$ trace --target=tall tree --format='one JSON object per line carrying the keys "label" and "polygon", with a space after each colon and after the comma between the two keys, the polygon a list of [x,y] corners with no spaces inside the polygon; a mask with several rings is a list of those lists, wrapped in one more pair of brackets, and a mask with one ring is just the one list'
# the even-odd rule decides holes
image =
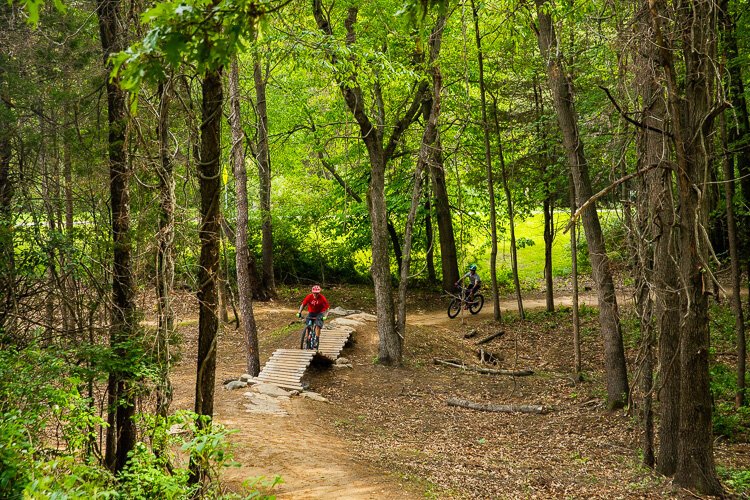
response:
{"label": "tall tree", "polygon": [[[597,286],[599,309],[599,316],[604,342],[605,365],[608,408],[622,407],[626,403],[629,390],[621,328],[614,285],[607,255],[602,231],[595,203],[591,203],[581,214],[592,266],[592,274]],[[576,112],[574,107],[573,84],[564,64],[551,14],[551,6],[547,0],[536,0],[537,20],[537,34],[540,51],[546,64],[549,87],[552,93],[553,101],[575,187],[578,205],[581,207],[592,195],[591,183],[582,140],[578,128]]]}
{"label": "tall tree", "polygon": [[[715,0],[701,0],[687,4],[680,0],[669,10],[664,2],[649,0],[649,10],[654,42],[660,51],[659,62],[663,69],[674,149],[677,160],[677,189],[679,208],[679,271],[684,298],[681,317],[681,328],[679,346],[680,377],[679,430],[675,483],[706,494],[721,495],[723,490],[716,473],[713,452],[711,397],[709,383],[709,326],[707,293],[710,293],[702,234],[698,229],[705,219],[702,209],[702,197],[706,189],[705,166],[710,160],[706,145],[713,129],[713,121],[722,108],[716,98],[716,75],[712,68],[716,52],[716,36],[717,4]],[[664,24],[679,40],[674,40],[665,36]],[[682,74],[678,77],[675,56],[680,57]]]}
{"label": "tall tree", "polygon": [[159,147],[159,159],[156,170],[159,181],[160,203],[159,224],[157,238],[156,279],[157,309],[157,358],[160,370],[157,392],[157,414],[166,417],[172,396],[172,389],[170,381],[170,340],[174,331],[174,313],[172,305],[174,278],[175,192],[174,170],[169,149],[169,108],[172,90],[172,78],[159,85],[159,99],[157,132]]}
{"label": "tall tree", "polygon": [[[374,281],[379,339],[379,361],[385,364],[400,364],[402,357],[402,340],[395,328],[390,267],[390,261],[388,253],[388,225],[385,194],[384,190],[386,165],[393,155],[403,134],[418,114],[423,96],[427,87],[426,82],[416,86],[411,104],[406,111],[396,122],[388,142],[385,144],[383,116],[375,121],[368,115],[362,88],[357,80],[356,70],[352,72],[337,72],[336,76],[340,90],[348,108],[358,124],[361,137],[367,149],[370,162],[370,181],[367,199],[370,218],[372,241],[372,258],[371,273]],[[333,38],[333,28],[320,0],[313,0],[312,7],[317,26],[326,37]],[[357,16],[360,10],[356,7],[349,7],[344,22],[346,31],[345,42],[349,49],[355,49]],[[328,56],[334,67],[342,63],[335,53],[329,52]],[[351,58],[348,62],[357,67]]]}
{"label": "tall tree", "polygon": [[438,18],[429,38],[429,54],[427,64],[427,72],[432,76],[432,92],[429,101],[430,107],[427,121],[425,125],[414,174],[414,183],[410,208],[408,215],[404,237],[402,266],[400,270],[400,280],[398,288],[397,323],[397,329],[403,341],[406,331],[406,298],[411,259],[412,232],[417,210],[420,203],[423,173],[425,166],[436,158],[435,150],[438,136],[438,125],[440,116],[442,99],[443,79],[438,60],[447,16],[441,14]]}
{"label": "tall tree", "polygon": [[[107,444],[105,458],[107,465],[114,471],[122,470],[128,458],[128,454],[135,446],[136,430],[133,418],[135,414],[134,390],[132,376],[128,371],[130,363],[124,362],[130,350],[129,342],[133,341],[138,327],[133,292],[133,274],[131,266],[130,207],[129,181],[132,171],[127,159],[126,142],[127,121],[126,96],[116,80],[107,77],[106,82],[108,110],[108,156],[109,160],[112,234],[113,243],[112,322],[110,333],[110,340],[114,355],[117,359],[113,364],[108,383],[108,413]],[[97,0],[97,12],[104,65],[108,74],[112,69],[109,56],[125,49],[124,21],[120,15],[120,0]]]}
{"label": "tall tree", "polygon": [[271,208],[271,163],[269,141],[267,103],[266,96],[267,76],[263,74],[261,55],[257,50],[254,57],[253,74],[256,98],[255,102],[257,129],[257,156],[256,160],[259,178],[259,190],[262,240],[261,245],[262,264],[261,285],[265,295],[271,297],[275,295],[274,269],[273,262],[273,238]]}
{"label": "tall tree", "polygon": [[497,255],[498,251],[497,238],[496,207],[490,140],[490,129],[487,114],[486,89],[484,75],[484,57],[481,44],[482,38],[479,27],[479,17],[476,2],[472,0],[471,5],[473,18],[478,61],[480,94],[480,100],[485,158],[485,164],[489,204],[491,248],[490,261],[490,270],[493,300],[493,312],[495,321],[501,321],[501,316],[497,278]]}
{"label": "tall tree", "polygon": [[238,60],[234,58],[231,64],[231,70],[229,79],[230,101],[230,115],[229,119],[232,132],[232,139],[231,156],[234,170],[237,204],[236,259],[238,290],[238,298],[240,318],[239,325],[246,343],[246,368],[249,375],[257,376],[260,370],[257,331],[253,310],[252,300],[253,294],[250,272],[251,265],[248,244],[248,209],[247,174],[244,153],[244,135],[241,122],[241,115]]}

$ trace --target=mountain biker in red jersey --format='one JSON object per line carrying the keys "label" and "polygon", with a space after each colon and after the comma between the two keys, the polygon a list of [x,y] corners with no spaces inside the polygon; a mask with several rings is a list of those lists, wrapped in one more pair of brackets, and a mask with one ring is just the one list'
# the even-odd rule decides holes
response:
{"label": "mountain biker in red jersey", "polygon": [[312,288],[311,293],[304,298],[298,310],[297,317],[302,318],[301,314],[304,307],[307,306],[308,310],[308,316],[315,321],[316,344],[317,345],[324,319],[327,319],[327,313],[330,307],[329,303],[326,298],[321,292],[321,287],[315,284]]}

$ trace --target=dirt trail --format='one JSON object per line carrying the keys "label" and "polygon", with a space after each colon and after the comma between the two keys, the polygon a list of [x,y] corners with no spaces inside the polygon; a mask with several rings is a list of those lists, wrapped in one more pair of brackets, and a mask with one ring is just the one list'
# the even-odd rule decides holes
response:
{"label": "dirt trail", "polygon": [[[222,382],[227,379],[236,378],[243,373],[245,364],[243,342],[231,327],[226,327],[218,343],[214,414],[216,421],[236,430],[229,438],[233,445],[234,460],[241,466],[225,470],[222,474],[224,483],[232,490],[239,491],[246,479],[262,476],[270,479],[279,474],[285,482],[272,491],[280,498],[308,499],[319,498],[360,499],[403,498],[420,497],[404,488],[394,476],[357,460],[354,453],[337,433],[336,422],[320,422],[318,415],[322,405],[331,404],[295,397],[281,405],[288,413],[287,417],[246,412],[244,405],[249,403],[243,395],[248,389],[229,391],[223,388]],[[187,356],[174,368],[173,381],[175,389],[173,409],[191,409],[194,400],[196,327],[188,323],[183,332],[185,339],[183,351]],[[263,336],[263,330],[272,330],[289,323],[289,317],[296,311],[290,308],[255,303],[255,315]],[[261,343],[261,363],[269,357],[274,347],[264,347]]]}
{"label": "dirt trail", "polygon": [[[247,402],[243,394],[246,390],[226,391],[221,383],[245,372],[243,340],[236,337],[234,328],[226,327],[218,344],[214,415],[216,421],[238,431],[231,435],[234,459],[241,466],[223,471],[223,480],[232,490],[239,490],[246,479],[262,476],[268,479],[280,474],[284,482],[273,491],[280,498],[308,499],[319,498],[360,499],[403,498],[418,498],[422,496],[402,484],[392,474],[357,460],[354,450],[337,434],[336,421],[318,424],[317,412],[324,403],[302,398],[293,398],[282,406],[290,415],[285,417],[247,412],[244,406]],[[174,370],[175,397],[173,408],[192,408],[195,373],[194,345],[197,336],[196,325],[183,317],[185,344],[182,351],[187,355]],[[254,308],[256,320],[262,329],[271,330],[288,323],[296,309],[274,304],[255,303]],[[452,320],[441,310],[408,312],[408,322],[413,325],[440,326],[461,325],[461,317]],[[358,347],[377,351],[376,329],[367,328],[368,338],[358,337]],[[478,315],[466,314],[466,323],[484,321],[492,316],[492,305],[488,301]],[[524,305],[528,310],[546,307],[545,299],[526,299]],[[502,311],[516,310],[516,300],[504,300],[500,303]],[[265,362],[273,349],[261,345],[261,361]],[[556,306],[571,304],[571,297],[555,297]],[[581,296],[580,304],[595,304],[596,296]]]}

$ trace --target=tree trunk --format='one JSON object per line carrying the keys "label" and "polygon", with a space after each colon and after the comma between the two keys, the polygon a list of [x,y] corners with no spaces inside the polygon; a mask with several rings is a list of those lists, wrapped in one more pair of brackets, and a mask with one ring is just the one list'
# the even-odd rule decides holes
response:
{"label": "tree trunk", "polygon": [[[737,391],[734,404],[739,408],[745,404],[746,354],[747,349],[744,326],[744,318],[741,298],[740,237],[733,204],[735,188],[734,169],[734,156],[729,152],[730,147],[738,147],[737,158],[740,176],[748,176],[741,182],[741,189],[745,202],[750,204],[750,137],[750,127],[740,65],[734,20],[729,12],[728,0],[722,0],[720,10],[723,29],[725,54],[729,75],[725,90],[732,100],[733,106],[737,120],[737,126],[732,126],[727,138],[727,125],[723,114],[721,127],[723,151],[723,168],[726,206],[733,295],[733,308],[735,316],[735,329],[737,333]],[[747,231],[750,219],[746,214],[744,218],[744,225]],[[750,243],[746,241],[746,246],[750,248]],[[750,239],[749,232],[745,238]],[[750,256],[750,251],[744,254]],[[750,257],[747,258],[750,267]]]}
{"label": "tree trunk", "polygon": [[734,196],[734,164],[732,156],[728,149],[726,123],[722,115],[721,129],[723,152],[723,169],[728,232],[731,267],[732,289],[732,304],[735,317],[735,330],[737,334],[737,390],[735,398],[735,406],[738,408],[744,405],[745,401],[746,355],[746,344],[743,309],[741,299],[741,274],[738,247],[737,226],[735,218],[733,202]]}
{"label": "tree trunk", "polygon": [[[12,202],[14,191],[14,184],[11,172],[11,149],[12,125],[8,119],[10,115],[8,108],[9,98],[7,102],[3,94],[0,104],[2,108],[0,128],[0,291],[2,289],[0,307],[0,343],[8,333],[14,329],[10,327],[12,314],[15,308],[15,249],[13,237],[14,223]],[[0,67],[0,77],[2,77],[4,70]]]}
{"label": "tree trunk", "polygon": [[[658,432],[659,440],[658,455],[655,460],[657,471],[670,477],[676,471],[679,422],[680,379],[680,367],[677,359],[679,347],[680,324],[676,259],[674,252],[674,201],[672,195],[672,175],[668,164],[669,152],[666,135],[658,131],[665,127],[666,118],[666,103],[663,97],[664,90],[656,79],[658,52],[651,39],[653,35],[647,19],[648,5],[645,1],[636,19],[637,36],[642,40],[641,45],[636,47],[635,61],[636,73],[636,89],[643,107],[640,121],[651,129],[639,129],[637,145],[640,159],[638,170],[661,165],[648,171],[644,177],[645,187],[640,196],[642,203],[648,204],[647,220],[639,222],[637,226],[645,229],[647,233],[637,240],[652,242],[653,255],[649,257],[653,260],[650,276],[645,278],[654,291],[655,299],[652,313],[658,333],[658,377],[660,412]],[[649,369],[647,364],[642,370]]]}
{"label": "tree trunk", "polygon": [[219,203],[221,187],[220,164],[220,144],[223,94],[221,68],[206,71],[202,85],[201,151],[198,169],[202,219],[199,234],[201,242],[198,277],[199,328],[195,404],[195,412],[209,417],[213,415],[215,370],[216,358],[216,342],[219,329],[218,312],[218,279],[219,257],[220,207]]}
{"label": "tree trunk", "polygon": [[519,275],[518,274],[518,263],[515,233],[515,217],[512,196],[509,186],[507,172],[505,163],[499,124],[497,102],[493,95],[495,125],[497,130],[498,138],[498,155],[500,162],[504,193],[506,198],[509,221],[510,239],[511,264],[515,290],[516,294],[518,311],[520,319],[525,319]]}
{"label": "tree trunk", "polygon": [[454,283],[458,281],[460,274],[458,268],[457,253],[449,200],[446,183],[442,154],[438,151],[436,155],[436,161],[430,163],[430,170],[435,198],[435,210],[437,221],[440,250],[443,289],[448,291],[453,290]]}
{"label": "tree trunk", "polygon": [[569,197],[571,212],[570,238],[571,258],[571,275],[573,291],[572,300],[573,341],[574,353],[574,372],[578,378],[582,371],[582,359],[581,354],[580,331],[579,304],[579,289],[577,263],[577,223],[572,217],[576,213],[577,209],[575,186],[572,179],[572,174],[569,174]]}
{"label": "tree trunk", "polygon": [[699,226],[704,220],[701,210],[705,166],[710,159],[704,146],[713,128],[713,119],[716,109],[714,73],[710,68],[716,53],[716,4],[714,0],[707,0],[692,4],[689,8],[675,10],[674,27],[682,38],[680,44],[684,61],[684,92],[680,90],[674,62],[672,41],[663,39],[662,23],[669,19],[661,3],[649,0],[649,8],[655,44],[660,48],[659,60],[664,69],[677,163],[680,226],[679,243],[679,267],[682,289],[685,296],[679,344],[679,360],[681,369],[679,413],[680,423],[675,484],[707,494],[722,495],[723,491],[715,470],[711,418],[711,398],[709,384],[709,333],[707,292],[709,287],[707,280]]}
{"label": "tree trunk", "polygon": [[537,118],[536,129],[537,136],[541,138],[542,145],[545,150],[540,156],[542,164],[542,174],[544,181],[544,196],[543,205],[544,225],[543,236],[545,244],[545,263],[544,268],[546,311],[551,313],[555,311],[554,300],[554,292],[552,262],[552,247],[554,240],[554,200],[550,185],[550,181],[548,175],[548,169],[551,162],[547,141],[547,131],[542,129],[540,122],[544,114],[542,91],[535,78],[533,87],[534,89],[535,109]]}
{"label": "tree trunk", "polygon": [[[133,296],[133,279],[130,259],[131,253],[130,229],[129,180],[131,172],[126,156],[127,103],[125,94],[114,79],[106,78],[108,110],[108,152],[110,172],[110,188],[112,219],[113,253],[113,278],[112,323],[110,331],[110,341],[114,356],[120,360],[128,359],[129,342],[133,341],[138,327]],[[107,428],[107,443],[115,449],[106,449],[106,464],[117,473],[126,465],[128,453],[135,447],[136,430],[133,418],[135,411],[135,397],[132,388],[132,375],[119,368],[110,373],[109,389],[116,392],[110,395],[109,419],[115,424]],[[108,60],[110,55],[124,49],[123,21],[121,17],[119,0],[98,0],[97,7],[101,43],[106,71],[112,70]]]}
{"label": "tree trunk", "polygon": [[430,50],[429,57],[429,66],[432,78],[432,96],[429,116],[423,134],[414,175],[414,184],[410,208],[404,235],[403,256],[403,261],[400,271],[400,280],[398,290],[398,308],[397,329],[403,343],[406,331],[406,299],[411,259],[412,233],[418,207],[421,196],[422,174],[426,166],[434,156],[431,152],[434,148],[436,142],[441,108],[442,76],[438,62],[442,38],[446,20],[445,16],[440,16],[431,34],[429,41]]}
{"label": "tree trunk", "polygon": [[431,191],[431,187],[429,183],[429,172],[426,172],[423,179],[425,196],[424,207],[425,217],[424,221],[425,225],[426,251],[426,262],[428,278],[428,282],[434,285],[437,281],[434,262],[434,233],[432,221],[432,209],[430,200],[432,195]]}
{"label": "tree trunk", "polygon": [[[501,316],[497,278],[497,255],[498,251],[497,238],[496,207],[490,140],[490,134],[487,114],[486,91],[484,77],[484,59],[481,44],[481,36],[479,28],[478,12],[475,1],[471,0],[471,4],[475,31],[475,39],[477,50],[479,73],[480,95],[482,122],[484,147],[485,151],[485,166],[488,189],[491,245],[490,264],[490,271],[493,300],[493,310],[494,320],[500,322]],[[498,128],[498,139],[500,133]]]}
{"label": "tree trunk", "polygon": [[[392,156],[403,134],[414,120],[420,108],[423,95],[426,89],[426,83],[420,84],[417,88],[411,105],[404,115],[396,122],[386,147],[384,147],[382,122],[379,127],[371,121],[366,112],[363,92],[356,79],[357,74],[350,74],[346,79],[338,81],[342,95],[360,130],[360,135],[368,152],[370,163],[370,181],[367,198],[371,226],[372,242],[372,258],[371,273],[374,281],[379,339],[379,361],[384,364],[400,364],[402,357],[402,340],[396,330],[388,248],[388,228],[387,211],[384,188],[385,182],[385,169],[388,161]],[[323,11],[321,0],[313,0],[313,14],[319,29],[325,36],[332,37],[333,31],[327,16]],[[355,27],[359,8],[349,6],[345,22],[347,47],[353,45],[356,41]],[[335,67],[339,62],[337,55],[329,52],[329,58]],[[341,73],[337,73],[337,78],[342,78]]]}
{"label": "tree trunk", "polygon": [[[592,274],[597,286],[599,309],[599,316],[604,344],[605,366],[607,389],[607,404],[610,409],[625,406],[629,392],[623,343],[615,290],[595,203],[582,212],[582,220],[588,244],[592,268]],[[548,79],[558,120],[575,186],[578,203],[580,206],[592,196],[592,189],[574,107],[572,83],[564,67],[551,17],[546,8],[546,0],[536,0],[537,10],[539,48],[547,64]]]}
{"label": "tree trunk", "polygon": [[554,242],[554,204],[552,196],[549,190],[549,183],[545,181],[545,197],[543,201],[544,227],[543,235],[545,246],[545,260],[544,271],[545,287],[546,311],[551,313],[555,311],[554,298],[554,291],[552,265],[552,246]]}
{"label": "tree trunk", "polygon": [[174,331],[174,313],[172,305],[172,299],[174,280],[175,188],[173,167],[170,156],[169,139],[169,108],[172,90],[172,80],[168,79],[159,86],[160,103],[159,101],[157,133],[159,144],[159,161],[157,165],[157,175],[159,179],[160,204],[159,227],[157,238],[156,275],[157,314],[157,349],[156,358],[159,369],[159,377],[156,394],[156,414],[166,418],[172,398],[172,387],[170,379],[170,368],[171,364],[170,341]]}
{"label": "tree trunk", "polygon": [[256,96],[256,112],[258,131],[257,163],[259,178],[259,189],[262,239],[261,248],[262,269],[261,276],[265,296],[270,298],[276,295],[275,288],[273,257],[273,239],[271,209],[271,166],[269,146],[266,89],[267,80],[263,77],[259,55],[255,57],[253,72]]}
{"label": "tree trunk", "polygon": [[237,204],[236,259],[238,290],[238,298],[240,319],[239,324],[245,340],[246,358],[246,367],[247,373],[253,376],[257,376],[260,370],[259,354],[257,332],[252,303],[252,286],[250,272],[250,261],[248,245],[248,211],[247,174],[243,149],[244,135],[241,124],[241,113],[239,89],[239,70],[236,57],[232,61],[229,81],[230,89],[230,121],[233,141],[231,151],[235,180]]}

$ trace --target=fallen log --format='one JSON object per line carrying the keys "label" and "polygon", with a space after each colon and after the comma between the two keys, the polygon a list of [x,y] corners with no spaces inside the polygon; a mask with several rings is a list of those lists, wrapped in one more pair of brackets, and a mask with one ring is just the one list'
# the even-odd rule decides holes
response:
{"label": "fallen log", "polygon": [[495,338],[502,336],[505,332],[502,330],[494,334],[488,336],[482,339],[477,342],[477,346],[488,342],[494,339]]}
{"label": "fallen log", "polygon": [[505,359],[502,355],[493,353],[489,351],[485,351],[482,347],[475,352],[481,364],[490,364],[497,365]]}
{"label": "fallen log", "polygon": [[535,373],[531,370],[515,370],[493,369],[473,366],[454,362],[458,360],[442,360],[437,358],[433,358],[433,364],[440,364],[453,367],[485,374],[519,376],[529,376]]}
{"label": "fallen log", "polygon": [[495,412],[514,413],[539,414],[545,414],[549,411],[544,406],[538,405],[525,405],[511,404],[507,405],[489,404],[482,404],[454,398],[447,399],[448,406],[453,406],[469,408],[475,410]]}

